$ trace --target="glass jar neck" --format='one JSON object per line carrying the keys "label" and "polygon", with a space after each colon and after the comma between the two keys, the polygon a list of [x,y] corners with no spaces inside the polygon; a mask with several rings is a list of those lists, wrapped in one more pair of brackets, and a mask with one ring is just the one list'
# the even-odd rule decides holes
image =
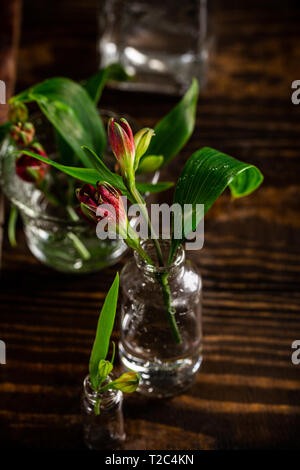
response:
{"label": "glass jar neck", "polygon": [[[83,385],[84,397],[92,407],[95,405],[97,400],[100,399],[100,407],[101,411],[108,411],[113,408],[121,402],[122,396],[122,392],[118,390],[107,390],[101,394],[93,389],[92,386],[89,375],[87,375],[84,380]],[[109,376],[108,379],[102,384],[105,385],[112,380]]]}
{"label": "glass jar neck", "polygon": [[166,274],[171,277],[178,275],[184,267],[185,257],[185,253],[184,249],[181,244],[174,256],[171,264],[168,264],[168,261],[170,249],[170,240],[158,240],[161,248],[162,255],[164,262],[164,266],[159,266],[157,258],[157,254],[153,242],[150,240],[146,240],[141,243],[142,248],[153,261],[153,266],[145,261],[140,254],[135,251],[134,253],[135,259],[137,266],[145,275],[150,277],[154,277],[158,274],[162,275]]}

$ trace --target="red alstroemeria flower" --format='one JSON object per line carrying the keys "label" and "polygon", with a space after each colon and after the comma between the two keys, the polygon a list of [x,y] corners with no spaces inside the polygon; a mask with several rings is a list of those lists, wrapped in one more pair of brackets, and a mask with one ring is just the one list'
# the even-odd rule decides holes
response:
{"label": "red alstroemeria flower", "polygon": [[85,184],[81,189],[77,189],[76,194],[79,201],[80,202],[79,213],[86,218],[91,221],[97,223],[98,219],[97,220],[96,214],[97,208],[99,204],[97,196],[97,191],[93,186],[89,184]]}
{"label": "red alstroemeria flower", "polygon": [[[15,161],[16,174],[24,181],[32,183],[37,183],[43,180],[50,167],[47,163],[38,160],[33,157],[23,154],[17,158],[16,163]],[[44,157],[48,157],[41,145],[36,142],[33,146],[28,148],[29,151],[36,153]]]}
{"label": "red alstroemeria flower", "polygon": [[114,228],[117,232],[126,230],[127,224],[127,218],[120,192],[110,184],[97,182],[97,188],[94,188],[91,184],[86,184],[79,190],[77,190],[77,196],[80,203],[80,212],[86,217],[96,223],[105,218],[110,222],[111,222]]}
{"label": "red alstroemeria flower", "polygon": [[135,156],[135,144],[133,134],[130,126],[126,119],[122,118],[120,120],[120,124],[116,122],[114,118],[110,118],[108,125],[108,136],[110,145],[113,152],[119,164],[122,175],[124,176],[132,172],[134,164]]}
{"label": "red alstroemeria flower", "polygon": [[[121,192],[108,183],[101,183],[97,182],[97,192],[99,196],[99,201],[106,207],[98,206],[97,212],[102,218],[105,217],[111,222],[112,222],[115,229],[118,232],[126,230],[127,224],[127,218],[122,198]],[[111,212],[108,206],[112,206]]]}

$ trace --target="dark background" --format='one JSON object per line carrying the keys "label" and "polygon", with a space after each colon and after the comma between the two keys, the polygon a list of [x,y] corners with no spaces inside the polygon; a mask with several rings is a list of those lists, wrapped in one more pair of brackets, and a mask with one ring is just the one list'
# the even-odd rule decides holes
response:
{"label": "dark background", "polygon": [[[291,103],[291,82],[300,78],[300,10],[297,1],[220,0],[213,3],[212,16],[216,47],[211,63],[209,84],[200,96],[195,133],[184,150],[165,171],[165,176],[175,179],[188,156],[197,148],[207,145],[259,166],[265,176],[264,184],[254,195],[232,202],[228,192],[222,196],[209,213],[205,223],[205,248],[192,256],[203,276],[204,288],[203,304],[204,362],[195,385],[188,393],[165,402],[150,402],[136,395],[125,399],[127,449],[298,448],[300,439],[300,367],[291,364],[291,342],[300,338],[299,248],[300,230],[299,205],[300,136],[299,107]],[[98,312],[116,269],[121,269],[123,263],[94,275],[75,277],[58,274],[39,264],[30,254],[22,242],[13,251],[5,238],[1,282],[1,306],[0,335],[7,343],[8,363],[1,367],[0,398],[0,443],[9,447],[82,448],[79,405],[82,379],[85,375]],[[25,1],[23,7],[22,26],[17,67],[17,91],[53,75],[62,75],[77,79],[85,78],[97,70],[99,59],[97,52],[98,25],[97,12],[101,10],[101,2],[95,0]],[[145,125],[152,125],[174,105],[176,98],[168,96],[127,93],[107,89],[102,100],[103,106],[136,116]]]}

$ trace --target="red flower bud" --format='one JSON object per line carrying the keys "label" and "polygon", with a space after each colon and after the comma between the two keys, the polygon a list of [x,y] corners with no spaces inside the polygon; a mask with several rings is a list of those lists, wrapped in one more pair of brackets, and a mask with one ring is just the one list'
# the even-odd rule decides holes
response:
{"label": "red flower bud", "polygon": [[18,124],[27,121],[28,117],[28,112],[27,108],[25,104],[21,102],[12,102],[14,103],[10,103],[9,107],[8,116],[9,121],[14,124]]}
{"label": "red flower bud", "polygon": [[[33,157],[23,154],[17,158],[15,165],[17,175],[24,181],[32,183],[35,182],[39,182],[44,179],[46,173],[49,171],[50,167],[47,163],[38,160]],[[32,152],[36,153],[42,156],[47,157],[46,153],[40,144],[34,143],[28,150]]]}
{"label": "red flower bud", "polygon": [[135,156],[135,146],[133,134],[129,124],[124,118],[121,119],[119,125],[112,117],[108,124],[108,132],[109,142],[112,150],[120,166],[121,173],[124,175],[129,171],[130,172],[133,168]]}
{"label": "red flower bud", "polygon": [[[117,231],[126,230],[127,224],[127,218],[120,191],[115,188],[111,185],[107,183],[101,183],[97,182],[97,192],[99,196],[99,200],[103,204],[112,206],[112,210],[104,208],[102,217],[107,217],[107,219],[113,222]],[[101,205],[99,205],[97,213],[101,215]]]}
{"label": "red flower bud", "polygon": [[140,379],[140,377],[138,373],[132,372],[126,372],[117,379],[112,382],[112,386],[116,389],[126,393],[131,393],[135,392],[138,387]]}
{"label": "red flower bud", "polygon": [[35,129],[32,123],[26,122],[26,123],[18,125],[13,125],[10,130],[11,137],[14,139],[17,144],[17,145],[26,147],[32,143],[35,133]]}
{"label": "red flower bud", "polygon": [[82,188],[77,190],[76,193],[78,199],[80,203],[79,213],[89,220],[97,223],[96,213],[98,205],[98,201],[97,197],[96,190],[93,186],[89,184],[85,184]]}
{"label": "red flower bud", "polygon": [[80,203],[80,208],[82,215],[95,222],[96,223],[105,218],[112,223],[116,231],[122,230],[120,231],[126,230],[127,224],[127,218],[120,192],[110,184],[98,182],[96,190],[93,186],[86,184],[77,192],[77,196]]}

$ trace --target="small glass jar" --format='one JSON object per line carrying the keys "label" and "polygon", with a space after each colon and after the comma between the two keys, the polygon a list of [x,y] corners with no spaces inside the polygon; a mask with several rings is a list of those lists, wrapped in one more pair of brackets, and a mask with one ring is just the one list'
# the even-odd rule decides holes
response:
{"label": "small glass jar", "polygon": [[[94,391],[91,385],[89,374],[84,380],[83,385],[83,391],[82,408],[84,441],[87,447],[92,450],[113,449],[118,449],[125,440],[124,423],[122,408],[123,394],[120,390],[108,390],[101,394]],[[100,414],[95,416],[94,407],[97,399],[100,399]]]}
{"label": "small glass jar", "polygon": [[[186,261],[184,248],[180,247],[175,256],[172,266],[160,268],[148,265],[136,252],[133,258],[128,261],[121,272],[120,281],[122,292],[121,317],[121,339],[119,347],[121,361],[123,366],[140,374],[141,379],[138,391],[146,395],[156,397],[165,397],[178,394],[192,384],[202,361],[201,291],[202,287],[202,279],[190,261]],[[157,273],[162,274],[168,272],[168,281],[171,293],[171,305],[181,338],[181,343],[176,343],[171,331],[163,299],[161,287],[157,280]],[[152,242],[148,240],[143,243],[143,247],[154,260],[155,257]],[[167,259],[170,245],[169,241],[162,241],[161,246],[164,258]]]}

